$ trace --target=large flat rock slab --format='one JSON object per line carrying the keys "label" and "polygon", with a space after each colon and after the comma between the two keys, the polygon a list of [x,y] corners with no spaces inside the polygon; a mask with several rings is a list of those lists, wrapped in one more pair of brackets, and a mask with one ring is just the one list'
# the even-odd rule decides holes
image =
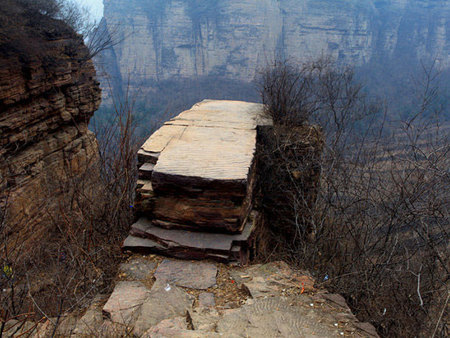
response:
{"label": "large flat rock slab", "polygon": [[193,177],[205,180],[213,180],[246,181],[253,158],[256,147],[256,130],[252,129],[244,129],[197,127],[187,127],[184,133],[178,138],[171,141],[160,155],[157,163],[154,169],[154,175],[163,175],[161,174]]}
{"label": "large flat rock slab", "polygon": [[206,259],[212,259],[221,262],[226,262],[242,260],[245,261],[248,253],[248,248],[252,246],[254,241],[253,231],[256,225],[257,213],[252,213],[241,233],[235,234],[214,233],[185,230],[180,229],[181,225],[177,225],[176,229],[171,228],[172,223],[164,222],[160,220],[151,220],[145,217],[141,217],[137,222],[132,225],[130,235],[125,241],[123,245],[123,250],[139,251],[143,253],[159,253],[168,256],[191,260]]}
{"label": "large flat rock slab", "polygon": [[233,234],[242,232],[249,214],[252,208],[253,190],[255,183],[255,157],[258,126],[271,124],[270,119],[264,117],[264,106],[261,104],[236,101],[204,100],[167,122],[148,139],[138,152],[139,166],[139,180],[136,192],[136,210],[142,216],[148,216],[155,220],[154,224],[161,227]]}
{"label": "large flat rock slab", "polygon": [[217,268],[215,264],[204,262],[188,262],[165,259],[165,260],[161,262],[156,271],[155,276],[157,280],[167,281],[167,283],[171,283],[180,286],[195,289],[207,289],[215,285],[216,283]]}
{"label": "large flat rock slab", "polygon": [[247,242],[249,239],[254,227],[254,222],[250,221],[246,224],[244,231],[240,234],[228,234],[212,233],[194,232],[186,230],[168,229],[153,225],[152,221],[145,217],[140,219],[131,226],[131,234],[135,236],[140,236],[156,242],[165,247],[184,247],[193,250],[204,251],[208,251],[212,253],[223,254],[230,254],[233,245],[239,245]]}
{"label": "large flat rock slab", "polygon": [[[235,101],[218,101],[206,100],[195,105],[191,109],[180,114],[168,122],[148,139],[141,149],[149,153],[161,153],[154,169],[156,176],[163,174],[209,180],[241,180],[246,181],[253,158],[256,145],[256,128],[263,118],[263,105],[254,103]],[[158,189],[157,183],[154,189]]]}
{"label": "large flat rock slab", "polygon": [[263,105],[256,103],[244,102],[240,101],[218,100],[205,100],[196,104],[189,110],[183,112],[166,123],[182,126],[199,126],[223,128],[248,129],[255,129],[261,125],[271,125],[271,120],[263,115]]}
{"label": "large flat rock slab", "polygon": [[258,117],[262,115],[263,109],[262,104],[234,101],[211,101],[207,100],[194,105],[191,109],[182,113],[167,123],[151,137],[144,145],[142,149],[148,152],[161,152],[153,172],[154,178],[153,180],[155,191],[164,190],[165,176],[170,176],[172,181],[176,178],[179,183],[192,184],[196,181],[227,181],[242,186],[244,195],[248,176],[256,147],[256,129],[258,125]]}
{"label": "large flat rock slab", "polygon": [[194,298],[183,290],[162,280],[156,280],[149,295],[140,309],[139,317],[137,319],[134,325],[134,335],[141,336],[153,326],[164,320],[185,316],[187,311],[191,310],[194,300]]}
{"label": "large flat rock slab", "polygon": [[103,308],[103,313],[113,322],[125,325],[129,325],[133,323],[137,316],[141,307],[144,303],[149,295],[150,290],[141,282],[133,281],[119,281],[109,299]]}

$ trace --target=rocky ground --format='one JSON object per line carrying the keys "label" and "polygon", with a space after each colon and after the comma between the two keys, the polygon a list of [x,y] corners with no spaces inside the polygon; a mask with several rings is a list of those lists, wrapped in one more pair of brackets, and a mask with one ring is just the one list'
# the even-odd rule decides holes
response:
{"label": "rocky ground", "polygon": [[[73,314],[61,318],[55,336],[87,337],[91,336],[112,337],[130,336],[147,337],[325,337],[340,336],[373,337],[377,335],[372,325],[358,322],[341,296],[329,293],[314,286],[315,281],[308,273],[293,270],[283,261],[245,267],[232,266],[216,263],[173,260],[154,255],[146,256],[134,255],[122,264],[113,293],[108,296],[98,296],[80,317]],[[7,336],[26,334],[33,337],[47,337],[53,334],[55,318],[38,324],[27,323],[21,326],[14,322],[9,322]]]}

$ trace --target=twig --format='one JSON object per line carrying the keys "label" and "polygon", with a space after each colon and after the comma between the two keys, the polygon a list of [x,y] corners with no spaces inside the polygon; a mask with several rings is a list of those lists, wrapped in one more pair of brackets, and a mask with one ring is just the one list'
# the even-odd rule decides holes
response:
{"label": "twig", "polygon": [[49,320],[52,324],[56,326],[56,323],[41,309],[34,299],[30,291],[31,287],[30,289],[29,277],[28,274],[26,274],[28,290],[28,294],[33,303],[44,316],[47,320]]}
{"label": "twig", "polygon": [[432,338],[434,338],[438,329],[439,325],[440,322],[442,318],[444,313],[447,306],[450,295],[450,292],[448,292],[447,298],[440,315],[438,321],[437,321],[435,329],[433,333]]}

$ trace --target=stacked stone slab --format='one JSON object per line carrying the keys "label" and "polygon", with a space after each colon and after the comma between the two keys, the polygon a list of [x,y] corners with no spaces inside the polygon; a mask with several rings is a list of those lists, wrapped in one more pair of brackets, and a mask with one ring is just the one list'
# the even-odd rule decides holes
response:
{"label": "stacked stone slab", "polygon": [[263,117],[263,106],[259,104],[234,101],[219,101],[205,100],[167,122],[147,140],[138,153],[139,177],[136,194],[136,209],[141,218],[132,228],[130,236],[124,243],[124,248],[154,251],[184,258],[213,258],[226,261],[241,259],[247,255],[255,225],[256,216],[252,210],[253,190],[255,183],[255,158],[257,130],[258,126],[271,124],[270,120]]}

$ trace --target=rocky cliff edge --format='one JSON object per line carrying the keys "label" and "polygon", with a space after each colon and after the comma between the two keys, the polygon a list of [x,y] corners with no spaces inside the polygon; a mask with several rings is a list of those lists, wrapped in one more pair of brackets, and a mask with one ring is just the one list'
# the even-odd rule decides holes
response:
{"label": "rocky cliff edge", "polygon": [[16,2],[6,0],[0,13],[0,212],[5,216],[4,223],[8,225],[6,235],[33,234],[29,238],[39,238],[41,233],[45,231],[45,219],[57,206],[57,202],[64,192],[68,180],[84,173],[97,158],[97,145],[95,137],[88,129],[88,122],[101,102],[101,93],[93,64],[89,57],[89,52],[79,35],[62,22],[37,12],[30,13]]}

